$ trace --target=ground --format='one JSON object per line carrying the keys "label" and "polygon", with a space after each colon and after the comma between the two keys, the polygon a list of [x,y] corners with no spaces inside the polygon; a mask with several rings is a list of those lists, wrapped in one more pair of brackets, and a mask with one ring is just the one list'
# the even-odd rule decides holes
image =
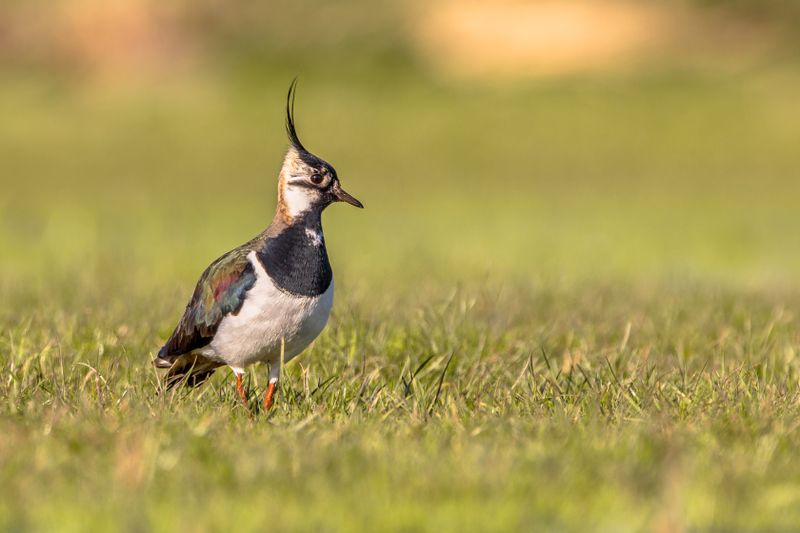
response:
{"label": "ground", "polygon": [[286,367],[276,408],[268,415],[256,412],[267,369],[256,366],[248,376],[255,418],[238,405],[230,371],[222,370],[201,390],[160,393],[151,358],[176,323],[201,270],[219,254],[247,240],[268,224],[275,201],[276,175],[285,146],[281,112],[288,76],[246,83],[210,81],[125,92],[10,79],[0,90],[0,158],[3,162],[0,283],[0,528],[46,530],[352,530],[536,530],[569,531],[796,530],[800,524],[798,389],[800,358],[797,138],[800,133],[796,72],[779,70],[749,75],[687,76],[679,72],[608,80],[578,79],[506,85],[453,85],[399,72],[379,79],[302,79],[296,106],[302,142],[335,165],[344,187],[367,205],[363,211],[336,204],[323,218],[337,286],[333,317],[324,333],[306,353]]}

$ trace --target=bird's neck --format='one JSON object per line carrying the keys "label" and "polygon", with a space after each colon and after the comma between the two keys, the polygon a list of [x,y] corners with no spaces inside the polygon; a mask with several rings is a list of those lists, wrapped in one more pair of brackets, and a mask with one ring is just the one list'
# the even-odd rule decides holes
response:
{"label": "bird's neck", "polygon": [[276,219],[266,233],[265,238],[256,250],[257,256],[267,273],[278,288],[293,294],[303,296],[317,296],[327,291],[332,279],[332,272],[328,258],[321,223],[321,211],[309,211],[292,218],[288,223],[281,216],[280,212],[276,215]]}
{"label": "bird's neck", "polygon": [[298,213],[291,214],[284,209],[279,205],[274,216],[272,224],[273,227],[300,227],[315,231],[322,232],[322,224],[321,219],[322,213],[322,209],[314,207]]}

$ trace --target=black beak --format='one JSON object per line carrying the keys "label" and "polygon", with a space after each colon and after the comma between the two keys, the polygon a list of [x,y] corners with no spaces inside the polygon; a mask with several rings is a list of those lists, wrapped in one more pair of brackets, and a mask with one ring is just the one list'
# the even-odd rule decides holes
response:
{"label": "black beak", "polygon": [[360,208],[364,207],[362,203],[354,197],[342,189],[337,180],[337,182],[333,185],[332,191],[331,191],[335,201],[345,202],[356,207]]}

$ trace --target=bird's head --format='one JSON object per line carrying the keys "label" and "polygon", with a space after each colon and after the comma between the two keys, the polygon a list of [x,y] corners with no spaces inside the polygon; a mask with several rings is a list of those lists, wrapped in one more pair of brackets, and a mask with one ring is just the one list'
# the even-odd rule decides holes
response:
{"label": "bird's head", "polygon": [[296,79],[290,86],[287,98],[286,115],[286,127],[290,142],[290,147],[285,157],[280,174],[279,187],[278,208],[285,218],[292,219],[306,212],[320,211],[332,203],[339,201],[348,203],[356,207],[363,208],[362,203],[342,189],[335,169],[327,162],[309,152],[300,141],[295,127],[294,116],[294,100]]}

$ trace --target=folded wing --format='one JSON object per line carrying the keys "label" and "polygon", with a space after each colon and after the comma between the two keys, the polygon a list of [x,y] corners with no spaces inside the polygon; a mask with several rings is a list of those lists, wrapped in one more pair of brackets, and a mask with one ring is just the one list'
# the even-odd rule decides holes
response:
{"label": "folded wing", "polygon": [[186,308],[183,316],[169,339],[159,352],[156,361],[157,366],[168,367],[179,357],[205,346],[210,343],[224,317],[230,314],[236,315],[240,310],[245,300],[247,291],[253,287],[256,281],[255,269],[247,257],[249,250],[240,248],[232,251],[216,260],[204,271]]}

